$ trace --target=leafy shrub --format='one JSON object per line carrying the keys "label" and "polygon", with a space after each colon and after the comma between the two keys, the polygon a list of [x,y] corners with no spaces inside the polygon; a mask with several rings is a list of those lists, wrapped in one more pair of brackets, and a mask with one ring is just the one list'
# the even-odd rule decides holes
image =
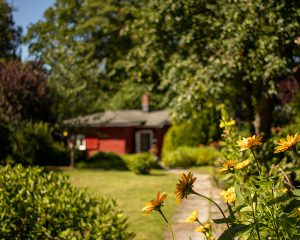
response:
{"label": "leafy shrub", "polygon": [[213,165],[217,160],[220,156],[220,152],[216,149],[217,148],[204,146],[202,147],[197,148],[197,155],[196,164],[197,166],[208,165]]}
{"label": "leafy shrub", "polygon": [[1,222],[0,233],[1,238],[6,239],[86,239],[125,240],[133,238],[133,234],[128,231],[127,226],[127,220],[117,208],[115,202],[104,198],[97,198],[88,194],[86,191],[79,190],[68,183],[67,176],[51,172],[48,174],[44,173],[41,168],[33,167],[24,168],[20,164],[13,167],[8,166],[0,167],[0,187],[1,191],[0,200]]}
{"label": "leafy shrub", "polygon": [[178,125],[174,124],[170,128],[167,132],[164,138],[162,153],[162,156],[167,153],[176,149],[181,146],[191,146],[195,147],[201,144],[206,144],[213,141],[218,139],[220,134],[217,119],[213,119],[209,120],[201,116],[202,117],[195,118]]}
{"label": "leafy shrub", "polygon": [[13,126],[12,129],[11,142],[12,156],[16,163],[21,163],[25,165],[31,165],[35,164],[40,165],[67,165],[69,162],[68,154],[67,150],[64,146],[57,142],[55,142],[52,136],[52,128],[46,123],[41,122],[37,123],[26,122],[28,123],[23,123],[17,126]]}
{"label": "leafy shrub", "polygon": [[183,146],[178,148],[174,151],[169,152],[163,156],[163,163],[167,166],[171,168],[187,168],[191,166],[200,165],[212,165],[215,160],[219,157],[219,151],[212,147],[195,147]]}
{"label": "leafy shrub", "polygon": [[114,153],[100,152],[85,160],[80,161],[76,163],[76,167],[81,168],[94,168],[113,169],[124,170],[128,169],[125,162],[122,157],[117,154]]}
{"label": "leafy shrub", "polygon": [[149,153],[139,153],[137,154],[123,155],[123,157],[129,169],[137,174],[149,174],[151,169],[155,167],[156,163],[154,156]]}

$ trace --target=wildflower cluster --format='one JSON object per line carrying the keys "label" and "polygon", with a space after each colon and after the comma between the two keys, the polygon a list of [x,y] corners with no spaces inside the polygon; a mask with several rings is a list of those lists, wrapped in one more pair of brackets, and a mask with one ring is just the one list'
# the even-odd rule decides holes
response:
{"label": "wildflower cluster", "polygon": [[[236,159],[229,159],[224,162],[218,171],[220,174],[233,176],[233,182],[230,182],[231,186],[226,190],[222,190],[220,193],[227,205],[227,210],[224,210],[212,199],[195,191],[194,186],[196,179],[191,172],[181,174],[179,181],[176,185],[175,194],[178,205],[191,194],[196,195],[207,200],[215,207],[219,210],[223,217],[220,219],[212,219],[202,223],[199,219],[198,214],[198,209],[195,209],[186,220],[186,223],[199,223],[194,231],[204,234],[207,240],[214,240],[212,224],[211,220],[216,224],[226,224],[227,228],[220,237],[219,239],[256,239],[260,240],[265,239],[300,239],[300,191],[298,188],[300,183],[292,179],[295,170],[299,172],[299,165],[294,164],[293,169],[285,172],[286,169],[281,164],[281,159],[278,158],[278,164],[273,164],[269,171],[261,166],[264,164],[264,156],[260,155],[259,160],[257,154],[263,145],[262,137],[254,135],[249,137],[243,138],[235,141],[238,153],[235,155],[240,157]],[[299,159],[297,149],[297,145],[300,141],[299,134],[289,135],[285,139],[281,139],[274,148],[274,157],[279,155],[276,153],[293,152],[294,154],[290,155],[292,163],[298,163]],[[155,211],[159,212],[168,224],[173,238],[174,239],[172,228],[163,214],[161,209],[167,196],[166,192],[162,194],[158,193],[155,200],[148,202],[142,210],[146,214]],[[225,128],[230,127],[231,129],[235,122],[226,123],[225,120],[220,124]],[[226,137],[230,135],[230,131],[227,131]]]}

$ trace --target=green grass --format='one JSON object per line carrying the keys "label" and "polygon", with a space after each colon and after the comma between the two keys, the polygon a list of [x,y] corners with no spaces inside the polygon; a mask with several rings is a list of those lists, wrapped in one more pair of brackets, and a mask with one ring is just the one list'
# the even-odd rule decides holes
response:
{"label": "green grass", "polygon": [[73,170],[66,173],[70,176],[70,182],[78,186],[87,188],[89,192],[115,199],[118,203],[118,205],[128,217],[130,229],[136,233],[136,240],[158,240],[163,239],[163,233],[166,228],[164,221],[158,213],[154,212],[144,217],[140,209],[144,207],[144,203],[152,199],[156,196],[157,191],[166,192],[168,196],[163,207],[163,211],[169,220],[176,209],[175,198],[173,193],[178,179],[178,175],[161,170],[153,170],[151,175],[137,175],[131,172],[125,171],[114,171],[92,170]]}

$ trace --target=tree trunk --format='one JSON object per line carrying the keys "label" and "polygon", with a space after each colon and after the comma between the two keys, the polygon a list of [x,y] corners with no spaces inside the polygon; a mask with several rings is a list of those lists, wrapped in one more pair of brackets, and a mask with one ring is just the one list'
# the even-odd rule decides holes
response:
{"label": "tree trunk", "polygon": [[274,103],[274,97],[263,93],[258,101],[256,106],[254,108],[254,112],[255,116],[253,124],[255,130],[255,134],[258,135],[263,135],[263,138],[266,139],[270,137],[272,119],[272,115],[274,108],[275,104]]}

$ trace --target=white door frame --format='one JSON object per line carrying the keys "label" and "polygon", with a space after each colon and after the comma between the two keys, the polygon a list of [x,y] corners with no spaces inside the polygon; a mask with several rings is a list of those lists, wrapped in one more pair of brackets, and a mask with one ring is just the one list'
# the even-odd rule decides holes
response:
{"label": "white door frame", "polygon": [[137,153],[141,152],[141,134],[144,133],[148,133],[150,136],[150,148],[152,147],[153,143],[153,131],[151,130],[140,130],[135,133],[135,149]]}

